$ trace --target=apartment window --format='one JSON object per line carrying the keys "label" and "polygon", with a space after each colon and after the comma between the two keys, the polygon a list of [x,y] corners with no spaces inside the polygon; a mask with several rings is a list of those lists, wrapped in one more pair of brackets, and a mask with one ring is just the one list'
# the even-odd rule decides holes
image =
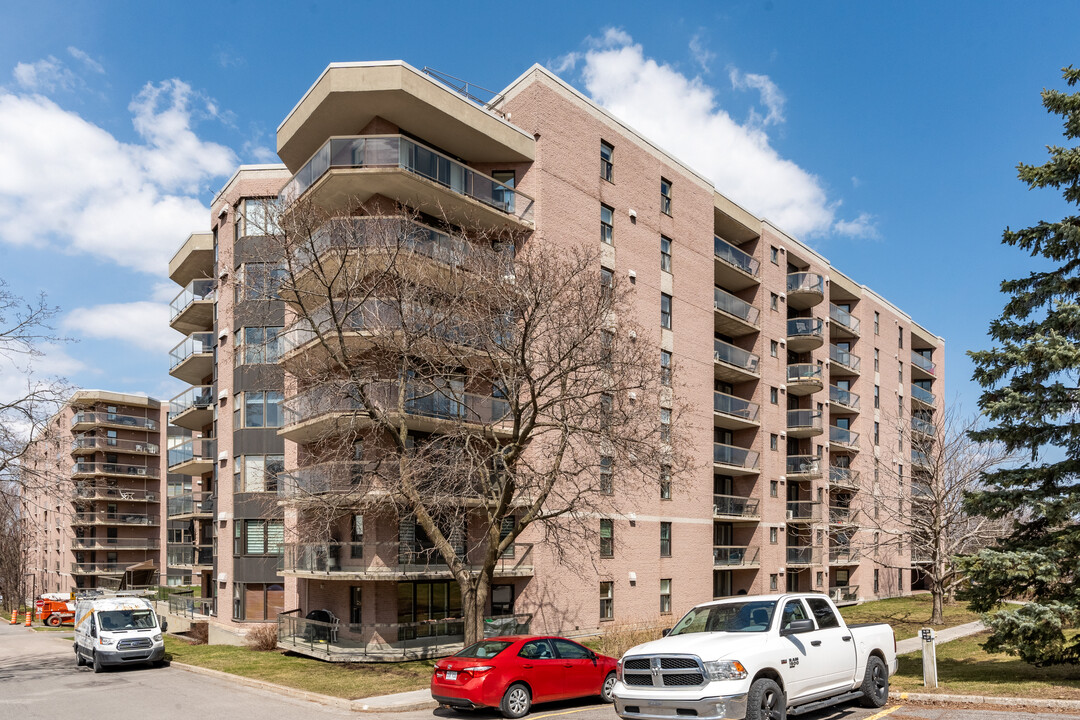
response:
{"label": "apartment window", "polygon": [[661,465],[660,472],[660,500],[670,500],[672,496],[671,493],[671,471],[670,466],[665,465]]}
{"label": "apartment window", "polygon": [[778,388],[772,387],[770,389],[770,400],[771,404],[778,404]]}
{"label": "apartment window", "polygon": [[660,441],[666,443],[670,443],[671,439],[671,410],[666,408],[661,408],[660,413]]}
{"label": "apartment window", "polygon": [[671,614],[671,579],[660,579],[660,614]]}
{"label": "apartment window", "polygon": [[769,579],[770,590],[774,591],[778,589],[778,574],[770,574]]}
{"label": "apartment window", "polygon": [[874,334],[876,335],[880,334],[880,313],[876,311],[874,313]]}
{"label": "apartment window", "polygon": [[[283,551],[284,535],[283,520],[248,519],[234,522],[236,533],[236,541],[234,549],[238,555],[281,555]],[[241,529],[243,533],[241,538]]]}
{"label": "apartment window", "polygon": [[672,522],[660,522],[660,557],[671,557],[672,535]]}
{"label": "apartment window", "polygon": [[247,428],[272,428],[281,427],[283,423],[282,413],[283,393],[279,391],[254,391],[235,394],[234,399],[234,429]]}
{"label": "apartment window", "polygon": [[600,400],[599,425],[602,430],[607,430],[610,426],[611,418],[614,408],[614,397],[609,393],[601,393]]}
{"label": "apartment window", "polygon": [[778,481],[774,480],[770,480],[770,497],[778,497]]}
{"label": "apartment window", "polygon": [[614,281],[614,275],[612,270],[605,267],[601,267],[601,284],[601,295],[604,300],[609,302],[611,298]]}
{"label": "apartment window", "polygon": [[879,444],[879,434],[880,426],[879,422],[874,422],[874,432],[873,430],[874,437],[874,444],[875,446]]}
{"label": "apartment window", "polygon": [[879,410],[880,406],[880,386],[876,385],[874,387],[874,397],[873,395],[874,403],[874,408]]}
{"label": "apartment window", "polygon": [[779,265],[778,257],[779,253],[778,248],[774,246],[770,246],[770,259],[773,264]]}
{"label": "apartment window", "polygon": [[244,236],[268,236],[279,235],[281,232],[277,222],[275,206],[277,201],[272,198],[257,198],[244,200],[241,206],[237,206],[235,232],[234,240]]}
{"label": "apartment window", "polygon": [[612,558],[614,555],[614,531],[613,520],[609,519],[600,519],[600,556],[603,558]]}
{"label": "apartment window", "polygon": [[234,492],[242,493],[277,492],[279,485],[279,478],[284,470],[284,455],[246,455],[234,457]]}
{"label": "apartment window", "polygon": [[661,212],[668,215],[672,215],[672,182],[661,177],[660,187],[661,195],[660,204]]}
{"label": "apartment window", "polygon": [[778,357],[778,341],[772,340],[774,341],[770,341],[770,355],[773,357]]}
{"label": "apartment window", "polygon": [[774,527],[769,529],[769,536],[770,544],[778,544],[778,529]]}
{"label": "apartment window", "polygon": [[880,372],[880,366],[879,349],[875,348],[874,351],[874,372]]}
{"label": "apartment window", "polygon": [[903,363],[901,362],[898,366],[898,381],[902,386],[903,382]]}
{"label": "apartment window", "polygon": [[237,274],[237,290],[239,294],[236,300],[280,300],[278,290],[287,276],[287,270],[277,263],[244,263]]}
{"label": "apartment window", "polygon": [[613,591],[614,583],[609,581],[607,582],[600,582],[600,620],[613,620]]}
{"label": "apartment window", "polygon": [[281,356],[281,337],[282,327],[246,327],[234,334],[234,344],[239,348],[238,355],[241,364],[275,364]]}
{"label": "apartment window", "polygon": [[902,327],[898,327],[898,347],[903,350],[904,344],[904,331]]}
{"label": "apartment window", "polygon": [[774,451],[778,449],[778,436],[775,434],[770,434],[770,450]]}
{"label": "apartment window", "polygon": [[773,311],[778,310],[779,296],[775,293],[770,293],[770,306]]}
{"label": "apartment window", "polygon": [[661,328],[672,329],[672,298],[670,295],[662,293],[661,296]]}
{"label": "apartment window", "polygon": [[613,494],[613,475],[612,471],[613,463],[613,457],[609,456],[601,456],[600,460],[599,479],[599,486],[601,494],[609,495]]}
{"label": "apartment window", "polygon": [[671,386],[672,376],[672,371],[671,367],[672,359],[672,353],[668,351],[662,350],[660,352],[660,381],[662,386]]}
{"label": "apartment window", "polygon": [[879,569],[874,569],[873,574],[873,579],[874,591],[875,595],[879,594],[880,590],[879,575]]}
{"label": "apartment window", "polygon": [[815,583],[817,587],[823,587],[823,582],[824,576],[823,572],[817,572],[816,575],[816,583]]}
{"label": "apartment window", "polygon": [[902,395],[897,397],[898,404],[897,413],[898,419],[902,418],[903,413],[904,409],[904,398]]}
{"label": "apartment window", "polygon": [[234,583],[233,614],[233,620],[261,621],[276,620],[278,614],[284,611],[284,588],[282,584],[248,583]]}
{"label": "apartment window", "polygon": [[613,159],[614,146],[601,140],[600,158],[601,156],[600,174],[601,178],[612,183],[614,182]]}
{"label": "apartment window", "polygon": [[601,207],[601,241],[609,245],[613,245],[613,208],[602,204]]}
{"label": "apartment window", "polygon": [[672,243],[671,239],[661,235],[660,242],[660,248],[661,258],[660,262],[661,270],[671,273],[672,271],[671,247]]}
{"label": "apartment window", "polygon": [[904,579],[903,569],[898,569],[897,572],[898,573],[897,578],[898,585],[897,588],[898,592],[902,593],[904,589],[904,582],[903,577]]}

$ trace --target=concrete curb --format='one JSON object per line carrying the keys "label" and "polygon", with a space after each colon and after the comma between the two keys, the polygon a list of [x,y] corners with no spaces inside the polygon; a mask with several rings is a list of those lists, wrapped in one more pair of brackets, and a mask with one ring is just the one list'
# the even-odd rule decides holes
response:
{"label": "concrete curb", "polygon": [[1080,700],[1068,700],[967,695],[959,695],[890,691],[890,699],[928,704],[956,705],[965,704],[979,704],[1005,706],[1015,708],[1035,708],[1044,709],[1080,711]]}
{"label": "concrete curb", "polygon": [[352,700],[334,697],[288,687],[264,681],[171,660],[170,666],[194,673],[220,679],[230,683],[267,691],[288,697],[360,713],[393,713],[433,709],[439,706],[426,690],[416,691]]}

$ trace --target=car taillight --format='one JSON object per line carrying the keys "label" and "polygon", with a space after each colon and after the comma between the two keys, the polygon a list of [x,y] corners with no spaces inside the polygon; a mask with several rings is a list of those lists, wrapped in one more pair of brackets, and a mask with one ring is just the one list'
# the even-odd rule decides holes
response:
{"label": "car taillight", "polygon": [[482,674],[495,668],[492,666],[474,666],[472,667],[463,668],[463,671],[468,672],[474,676]]}

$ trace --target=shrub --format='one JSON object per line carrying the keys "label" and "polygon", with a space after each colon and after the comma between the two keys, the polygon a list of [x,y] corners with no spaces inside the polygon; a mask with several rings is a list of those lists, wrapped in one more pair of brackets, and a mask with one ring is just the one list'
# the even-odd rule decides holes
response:
{"label": "shrub", "polygon": [[278,635],[278,629],[276,624],[272,623],[253,625],[246,634],[245,641],[249,648],[256,651],[271,651],[277,649]]}
{"label": "shrub", "polygon": [[607,626],[600,638],[596,648],[597,652],[613,657],[619,658],[628,650],[636,645],[658,639],[662,636],[663,622],[658,618],[652,621],[632,623],[617,621]]}
{"label": "shrub", "polygon": [[192,644],[199,645],[204,645],[208,643],[208,637],[209,631],[207,622],[201,622],[197,623],[193,623],[186,634]]}

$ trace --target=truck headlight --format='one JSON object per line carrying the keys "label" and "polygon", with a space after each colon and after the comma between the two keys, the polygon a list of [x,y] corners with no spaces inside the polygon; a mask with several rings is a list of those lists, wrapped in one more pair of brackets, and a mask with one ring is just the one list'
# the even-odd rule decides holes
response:
{"label": "truck headlight", "polygon": [[740,662],[731,660],[718,660],[703,662],[706,674],[711,681],[730,680],[739,680],[747,678],[747,672],[744,666]]}
{"label": "truck headlight", "polygon": [[108,638],[103,637],[99,638],[99,645],[112,645],[116,642],[114,638]]}
{"label": "truck headlight", "polygon": [[623,681],[623,661],[621,658],[617,661],[616,674],[617,679],[619,682]]}
{"label": "truck headlight", "polygon": [[162,634],[157,634],[152,637],[153,642],[157,643],[162,642],[163,638]]}

